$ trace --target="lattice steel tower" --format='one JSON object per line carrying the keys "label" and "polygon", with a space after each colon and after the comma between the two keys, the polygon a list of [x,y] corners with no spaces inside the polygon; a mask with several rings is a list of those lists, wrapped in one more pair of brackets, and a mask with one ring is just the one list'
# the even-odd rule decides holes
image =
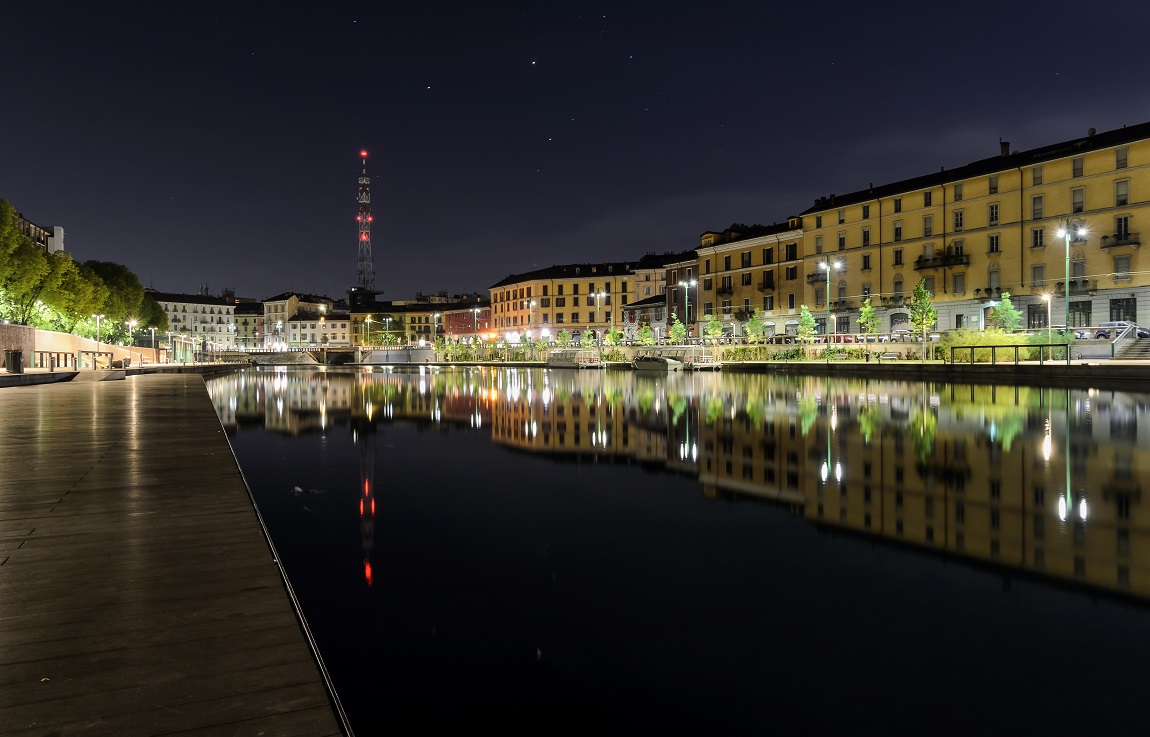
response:
{"label": "lattice steel tower", "polygon": [[358,210],[357,219],[359,230],[357,272],[358,287],[368,291],[375,291],[375,276],[371,248],[371,226],[372,218],[370,204],[370,179],[366,173],[366,162],[367,154],[366,150],[361,150],[362,167],[358,190]]}

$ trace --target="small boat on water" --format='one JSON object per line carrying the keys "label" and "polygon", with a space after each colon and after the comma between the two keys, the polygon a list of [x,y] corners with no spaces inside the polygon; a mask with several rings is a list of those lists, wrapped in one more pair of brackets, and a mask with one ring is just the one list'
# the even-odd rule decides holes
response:
{"label": "small boat on water", "polygon": [[632,365],[635,370],[656,372],[712,370],[720,369],[720,363],[714,356],[701,347],[674,346],[668,347],[639,349],[632,361]]}
{"label": "small boat on water", "polygon": [[604,366],[597,351],[585,349],[554,349],[548,354],[547,363],[548,368],[600,368]]}
{"label": "small boat on water", "polygon": [[683,370],[687,349],[683,348],[645,348],[637,351],[632,361],[633,368],[637,371],[657,372],[664,373]]}

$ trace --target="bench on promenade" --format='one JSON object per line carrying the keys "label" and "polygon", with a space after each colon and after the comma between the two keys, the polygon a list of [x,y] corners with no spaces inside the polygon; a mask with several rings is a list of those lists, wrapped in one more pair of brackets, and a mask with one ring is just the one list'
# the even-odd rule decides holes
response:
{"label": "bench on promenade", "polygon": [[880,363],[885,360],[897,360],[900,358],[900,354],[896,352],[887,352],[879,355],[878,358]]}

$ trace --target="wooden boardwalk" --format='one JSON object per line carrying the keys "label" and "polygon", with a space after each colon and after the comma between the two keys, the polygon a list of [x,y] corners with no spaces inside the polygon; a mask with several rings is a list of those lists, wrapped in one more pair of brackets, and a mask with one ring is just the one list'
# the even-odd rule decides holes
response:
{"label": "wooden boardwalk", "polygon": [[0,735],[339,735],[344,733],[201,378],[195,375],[153,375],[108,382],[68,383],[0,389]]}

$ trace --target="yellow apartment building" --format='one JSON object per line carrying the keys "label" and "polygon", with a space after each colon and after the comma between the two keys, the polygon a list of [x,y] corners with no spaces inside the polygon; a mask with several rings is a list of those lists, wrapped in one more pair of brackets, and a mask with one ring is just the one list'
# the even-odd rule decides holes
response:
{"label": "yellow apartment building", "polygon": [[720,232],[708,231],[701,234],[701,244],[696,250],[698,265],[698,286],[691,298],[698,300],[698,319],[706,320],[713,315],[722,322],[725,335],[742,335],[744,323],[757,311],[761,311],[770,331],[777,335],[796,328],[805,287],[802,280],[803,263],[800,248],[803,237],[801,218],[793,217],[786,223],[767,226],[751,226],[745,230],[733,228]]}
{"label": "yellow apartment building", "polygon": [[532,338],[549,337],[553,340],[560,330],[566,330],[573,340],[580,339],[585,331],[590,330],[602,338],[612,328],[622,328],[622,306],[629,303],[635,281],[632,270],[634,262],[607,262],[609,263],[559,265],[526,273],[510,275],[490,288],[493,329],[497,335],[532,333]]}
{"label": "yellow apartment building", "polygon": [[[828,308],[837,332],[855,332],[862,300],[870,297],[882,320],[882,330],[896,329],[910,321],[904,301],[922,279],[934,297],[939,329],[982,327],[986,312],[1006,291],[1023,314],[1026,328],[1047,326],[1046,294],[1051,296],[1051,323],[1080,327],[1116,320],[1150,323],[1150,269],[1140,254],[1140,223],[1150,220],[1150,122],[1080,138],[1022,152],[1013,151],[1002,141],[998,155],[957,168],[844,194],[821,197],[802,214],[805,301],[823,329]],[[1085,232],[1068,239],[1059,234],[1070,219]],[[829,295],[827,285],[826,263],[831,265]]]}

